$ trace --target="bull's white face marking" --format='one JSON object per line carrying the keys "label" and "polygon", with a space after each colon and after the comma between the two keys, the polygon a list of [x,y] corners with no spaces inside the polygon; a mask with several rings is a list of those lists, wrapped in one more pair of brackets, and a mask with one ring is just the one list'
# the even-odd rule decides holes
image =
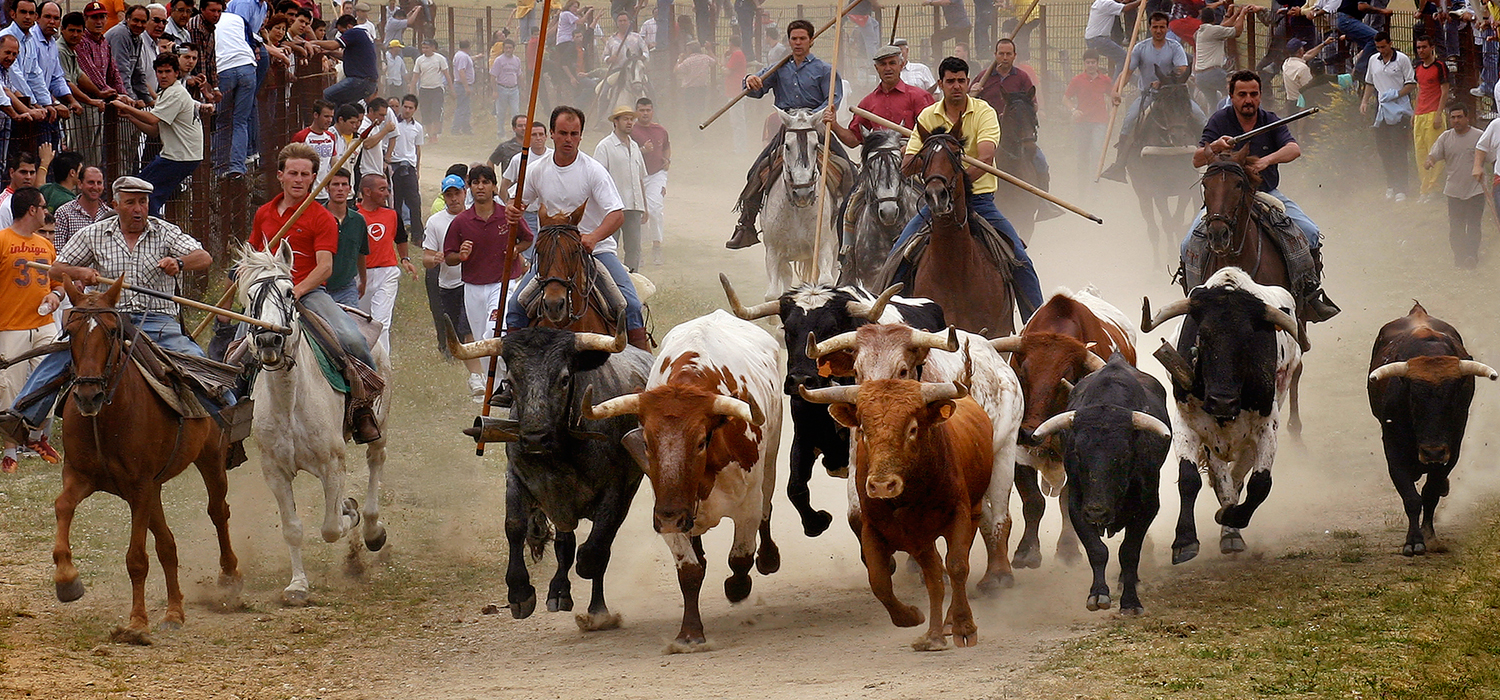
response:
{"label": "bull's white face marking", "polygon": [[797,307],[805,311],[812,311],[823,307],[834,298],[835,289],[819,286],[817,287],[806,287],[795,289],[792,294],[791,299]]}

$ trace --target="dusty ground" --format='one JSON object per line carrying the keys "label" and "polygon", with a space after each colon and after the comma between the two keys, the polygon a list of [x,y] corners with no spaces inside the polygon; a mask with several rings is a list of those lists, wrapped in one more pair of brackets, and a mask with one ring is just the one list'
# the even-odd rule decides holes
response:
{"label": "dusty ground", "polygon": [[[391,451],[382,505],[391,543],[379,557],[357,551],[360,573],[348,572],[349,546],[311,541],[305,550],[314,593],[310,607],[289,610],[275,602],[290,573],[274,506],[254,460],[231,474],[232,530],[247,584],[241,605],[221,610],[203,584],[214,572],[214,549],[199,478],[187,475],[170,484],[166,496],[192,603],[182,632],[156,634],[154,647],[114,646],[106,635],[128,612],[128,581],[122,563],[126,508],[107,494],[86,501],[75,523],[75,551],[89,594],[64,606],[53,599],[49,556],[58,470],[32,460],[0,483],[0,688],[0,697],[179,697],[298,698],[469,697],[541,698],[772,697],[1133,697],[1162,694],[1348,696],[1342,685],[1254,683],[1243,678],[1283,678],[1281,657],[1233,652],[1238,631],[1308,625],[1320,591],[1349,591],[1399,578],[1408,587],[1439,586],[1461,567],[1465,543],[1500,481],[1492,442],[1497,420],[1492,386],[1479,387],[1467,451],[1438,522],[1459,553],[1411,561],[1399,558],[1398,505],[1378,453],[1378,434],[1363,394],[1369,343],[1380,323],[1405,313],[1414,297],[1460,328],[1478,359],[1500,362],[1500,334],[1492,310],[1498,261],[1486,258],[1477,272],[1451,271],[1441,208],[1388,204],[1332,177],[1365,165],[1327,162],[1308,164],[1288,188],[1326,228],[1331,291],[1346,313],[1316,331],[1304,381],[1305,447],[1283,440],[1272,496],[1245,534],[1252,552],[1233,561],[1213,553],[1211,526],[1202,526],[1206,554],[1182,567],[1167,564],[1177,498],[1169,477],[1144,574],[1145,621],[1117,621],[1084,611],[1088,567],[1063,568],[1049,554],[1042,569],[1018,574],[1016,588],[977,605],[981,643],[977,648],[919,656],[906,648],[914,631],[894,628],[869,592],[851,534],[838,526],[813,541],[802,536],[790,505],[778,497],[775,524],[785,561],[781,573],[757,579],[749,602],[731,607],[717,594],[728,538],[720,531],[707,536],[711,576],[704,595],[705,624],[717,650],[694,656],[663,656],[680,618],[680,597],[664,551],[639,501],[616,546],[608,579],[610,605],[626,617],[624,630],[582,635],[569,615],[540,613],[525,621],[480,613],[486,603],[504,603],[503,456],[497,448],[481,459],[459,433],[478,408],[463,395],[463,370],[438,360],[420,286],[404,283],[394,336],[397,369]],[[667,265],[643,269],[662,290],[652,303],[656,333],[723,304],[715,273],[724,271],[750,296],[764,286],[762,248],[729,253],[721,245],[733,222],[729,208],[751,154],[734,152],[723,129],[699,137],[682,127],[669,192]],[[1095,284],[1131,316],[1145,294],[1159,304],[1178,295],[1151,256],[1133,200],[1121,185],[1076,192],[1067,147],[1050,146],[1060,190],[1107,220],[1101,227],[1071,216],[1040,225],[1032,247],[1045,286]],[[446,163],[493,148],[489,137],[447,138],[424,159],[428,192]],[[841,513],[844,483],[818,474],[813,481],[815,505]],[[1395,672],[1355,655],[1328,661],[1329,674],[1363,671],[1377,679]],[[298,491],[304,520],[322,517],[315,484],[304,476]],[[155,620],[165,601],[155,561],[147,595]],[[908,574],[897,589],[910,601],[922,596],[918,579]],[[1261,611],[1273,586],[1292,612]],[[1199,502],[1199,523],[1210,523],[1214,506],[1206,492]],[[1057,510],[1049,506],[1043,542],[1055,538]],[[352,459],[350,494],[357,494],[364,470]],[[535,580],[552,575],[550,558],[532,567]],[[583,606],[588,587],[575,579],[575,596]],[[1317,644],[1288,636],[1288,648]]]}

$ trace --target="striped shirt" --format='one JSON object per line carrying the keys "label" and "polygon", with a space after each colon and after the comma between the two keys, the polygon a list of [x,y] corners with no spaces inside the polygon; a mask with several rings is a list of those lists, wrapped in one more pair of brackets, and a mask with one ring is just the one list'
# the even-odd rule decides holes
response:
{"label": "striped shirt", "polygon": [[90,216],[82,207],[80,200],[76,199],[59,206],[54,214],[56,225],[54,236],[55,247],[60,251],[66,242],[77,232],[90,225],[109,217],[114,216],[116,212],[107,203],[101,202],[94,216]]}
{"label": "striped shirt", "polygon": [[[149,217],[146,231],[137,239],[133,251],[126,243],[119,227],[118,216],[105,219],[82,229],[72,236],[58,253],[57,259],[60,264],[95,268],[103,277],[123,278],[133,286],[152,289],[174,295],[178,290],[178,279],[168,275],[157,265],[163,258],[182,257],[202,248],[201,244],[176,226],[155,217]],[[134,313],[149,311],[175,316],[179,310],[175,302],[125,290],[116,308]],[[96,286],[96,291],[104,287]]]}

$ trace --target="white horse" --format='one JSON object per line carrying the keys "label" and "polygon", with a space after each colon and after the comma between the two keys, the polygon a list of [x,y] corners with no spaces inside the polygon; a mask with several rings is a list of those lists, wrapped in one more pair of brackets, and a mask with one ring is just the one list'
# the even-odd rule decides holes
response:
{"label": "white horse", "polygon": [[839,233],[833,222],[839,208],[832,182],[823,195],[829,199],[822,207],[822,236],[814,252],[814,240],[818,226],[818,187],[821,155],[822,112],[799,108],[779,112],[784,125],[782,153],[783,165],[781,178],[769,186],[760,218],[766,252],[765,262],[769,284],[765,298],[775,298],[798,284],[832,284],[838,275],[837,256]]}
{"label": "white horse", "polygon": [[[292,571],[291,583],[283,590],[283,601],[289,605],[303,605],[307,602],[309,585],[301,555],[303,532],[291,484],[298,471],[306,471],[322,481],[324,489],[324,516],[321,532],[326,542],[335,542],[363,521],[363,538],[369,551],[377,551],[385,545],[386,533],[379,521],[379,495],[381,476],[386,457],[385,438],[367,444],[366,454],[369,476],[363,519],[356,500],[344,497],[345,461],[344,397],[331,386],[321,370],[310,339],[300,329],[299,313],[294,304],[290,248],[284,242],[275,256],[244,246],[238,266],[238,300],[248,315],[291,329],[289,336],[257,329],[249,335],[250,348],[262,365],[254,386],[253,431],[262,456],[262,471],[268,487],[276,497],[282,521],[282,534],[289,548]],[[377,345],[372,351],[379,375],[388,382],[391,372],[388,352]],[[377,423],[383,430],[389,402],[382,397],[374,408]]]}

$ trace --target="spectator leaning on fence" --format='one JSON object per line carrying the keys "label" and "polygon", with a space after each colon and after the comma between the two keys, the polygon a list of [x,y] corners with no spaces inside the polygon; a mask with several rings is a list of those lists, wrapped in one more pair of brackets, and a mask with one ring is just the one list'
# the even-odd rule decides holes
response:
{"label": "spectator leaning on fence", "polygon": [[46,121],[51,122],[66,115],[66,111],[60,114],[52,108],[53,102],[48,73],[44,70],[38,41],[33,30],[39,17],[34,0],[18,0],[9,5],[13,22],[1,31],[0,35],[14,37],[18,43],[18,55],[12,71],[11,81],[14,88],[28,99],[30,105],[42,107],[47,114]]}
{"label": "spectator leaning on fence", "polygon": [[[160,86],[154,70],[155,60],[161,52],[167,17],[167,11],[164,5],[154,3],[146,6],[148,17],[146,31],[141,37],[142,44],[138,62],[144,71],[148,94],[154,97],[159,90]],[[166,42],[169,54],[171,42]]]}
{"label": "spectator leaning on fence", "polygon": [[[141,110],[117,100],[115,105],[140,131],[159,137],[162,143],[161,153],[140,170],[139,177],[153,185],[149,206],[150,215],[160,217],[164,203],[177,194],[183,181],[192,174],[203,159],[203,130],[199,115],[199,105],[188,93],[185,86],[179,79],[179,65],[175,55],[159,55],[152,66],[161,87],[159,95],[150,111]],[[202,105],[211,111],[212,105]]]}
{"label": "spectator leaning on fence", "polygon": [[[60,57],[61,44],[60,38],[61,8],[57,0],[48,0],[40,7],[40,22],[32,31],[35,37],[47,78],[48,88],[54,100],[76,116],[84,111],[80,101],[89,101],[88,97],[80,92],[71,83],[76,78],[77,68],[76,53],[73,59],[73,74],[71,78],[63,66]],[[60,111],[58,116],[65,116],[66,112]],[[54,136],[61,130],[54,128]],[[83,26],[80,15],[78,25]]]}
{"label": "spectator leaning on fence", "polygon": [[104,198],[104,175],[101,168],[94,166],[83,167],[77,198],[58,207],[55,213],[56,225],[54,236],[54,244],[60,248],[75,233],[92,224],[115,215],[115,211]]}
{"label": "spectator leaning on fence", "polygon": [[205,84],[203,95],[206,101],[217,102],[223,96],[218,87],[217,47],[215,41],[215,26],[221,15],[224,8],[224,0],[202,0],[202,12],[188,21],[187,27],[191,43],[197,47],[199,56],[196,68],[189,70],[190,75],[200,78]]}
{"label": "spectator leaning on fence", "polygon": [[354,16],[345,14],[337,19],[335,26],[339,34],[337,40],[317,40],[310,43],[324,50],[327,54],[343,61],[345,78],[324,90],[323,98],[338,105],[368,99],[376,93],[380,76],[378,56],[373,39],[366,30],[357,26]]}
{"label": "spectator leaning on fence", "polygon": [[165,32],[173,37],[174,43],[179,43],[191,41],[191,35],[188,29],[188,24],[194,13],[195,5],[194,0],[171,0],[169,7],[169,14]]}
{"label": "spectator leaning on fence", "polygon": [[79,61],[80,68],[100,91],[111,92],[106,99],[113,99],[114,93],[128,94],[116,63],[112,56],[109,43],[105,41],[104,33],[106,10],[100,2],[91,2],[84,7],[85,31],[75,48]]}
{"label": "spectator leaning on fence", "polygon": [[109,29],[105,36],[113,61],[126,89],[121,91],[129,94],[133,99],[150,104],[153,100],[140,60],[143,44],[143,37],[149,18],[149,12],[144,6],[132,5],[127,11],[125,21]]}
{"label": "spectator leaning on fence", "polygon": [[1126,49],[1112,39],[1112,31],[1122,13],[1135,8],[1140,4],[1141,0],[1136,0],[1126,3],[1121,3],[1114,0],[1094,0],[1090,7],[1089,14],[1084,36],[1087,48],[1093,50],[1103,59],[1108,59],[1111,64],[1111,76],[1118,76],[1125,66]]}

